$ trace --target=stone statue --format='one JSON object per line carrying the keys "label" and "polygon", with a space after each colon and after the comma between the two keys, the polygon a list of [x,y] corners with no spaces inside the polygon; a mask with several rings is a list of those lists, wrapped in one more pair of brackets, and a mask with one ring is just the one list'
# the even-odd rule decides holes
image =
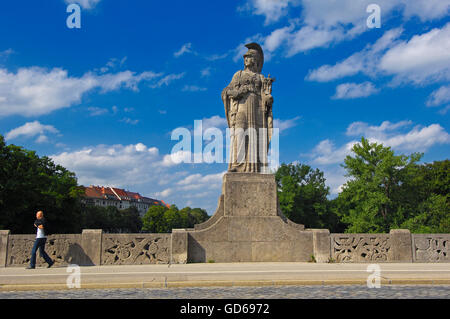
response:
{"label": "stone statue", "polygon": [[272,110],[273,98],[271,94],[274,79],[269,76],[266,79],[261,73],[264,61],[264,54],[262,48],[256,43],[251,43],[246,45],[248,51],[244,56],[244,69],[235,73],[231,82],[222,92],[222,99],[224,104],[226,116],[230,130],[230,160],[228,170],[230,172],[247,172],[251,173],[267,171],[267,155],[273,127],[273,119]]}

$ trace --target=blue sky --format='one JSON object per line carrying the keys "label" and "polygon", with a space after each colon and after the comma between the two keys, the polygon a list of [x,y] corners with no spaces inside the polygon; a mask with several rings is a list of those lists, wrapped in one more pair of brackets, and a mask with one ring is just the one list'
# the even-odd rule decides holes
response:
{"label": "blue sky", "polygon": [[[236,71],[242,68],[245,42],[256,41],[263,46],[266,57],[263,73],[277,79],[273,86],[274,105],[273,110],[280,133],[280,162],[302,162],[324,171],[334,197],[346,179],[340,165],[353,144],[363,136],[392,147],[398,153],[425,152],[424,162],[447,159],[450,152],[449,118],[450,98],[450,0],[314,0],[167,1],[68,0],[10,1],[3,3],[0,19],[0,132],[9,143],[23,146],[48,156],[76,173],[80,183],[121,187],[177,205],[206,208],[210,215],[214,212],[221,189],[222,176],[228,164],[177,164],[170,160],[170,153],[176,142],[170,139],[171,132],[178,127],[193,128],[194,120],[204,120],[204,126],[226,127],[221,92]],[[68,29],[66,6],[73,1],[81,6],[81,29]],[[366,7],[373,2],[381,7],[381,28],[368,28]]]}

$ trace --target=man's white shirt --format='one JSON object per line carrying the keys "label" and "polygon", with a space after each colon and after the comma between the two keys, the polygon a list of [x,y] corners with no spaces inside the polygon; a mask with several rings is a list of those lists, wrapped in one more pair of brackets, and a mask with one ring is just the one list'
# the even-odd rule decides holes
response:
{"label": "man's white shirt", "polygon": [[37,230],[37,234],[36,238],[46,238],[45,234],[44,229],[40,229],[38,226]]}

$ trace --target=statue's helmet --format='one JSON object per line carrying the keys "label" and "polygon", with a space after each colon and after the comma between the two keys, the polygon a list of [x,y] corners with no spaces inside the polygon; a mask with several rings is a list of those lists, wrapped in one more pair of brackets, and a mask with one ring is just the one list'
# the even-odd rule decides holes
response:
{"label": "statue's helmet", "polygon": [[244,58],[247,56],[251,55],[256,57],[257,62],[258,66],[258,72],[261,73],[263,67],[264,61],[264,54],[262,49],[260,45],[256,43],[250,43],[245,45],[248,49],[248,51],[244,54]]}

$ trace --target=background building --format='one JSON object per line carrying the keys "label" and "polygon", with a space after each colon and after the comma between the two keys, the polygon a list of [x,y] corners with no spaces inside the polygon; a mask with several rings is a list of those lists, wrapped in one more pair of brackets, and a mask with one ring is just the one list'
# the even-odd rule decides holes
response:
{"label": "background building", "polygon": [[117,188],[91,185],[91,186],[85,188],[85,194],[82,202],[89,206],[101,206],[105,207],[110,206],[114,206],[120,209],[126,209],[132,206],[136,207],[140,214],[143,215],[147,212],[148,208],[156,205],[170,207],[170,205],[166,204],[164,201],[142,196],[138,193],[132,192]]}

